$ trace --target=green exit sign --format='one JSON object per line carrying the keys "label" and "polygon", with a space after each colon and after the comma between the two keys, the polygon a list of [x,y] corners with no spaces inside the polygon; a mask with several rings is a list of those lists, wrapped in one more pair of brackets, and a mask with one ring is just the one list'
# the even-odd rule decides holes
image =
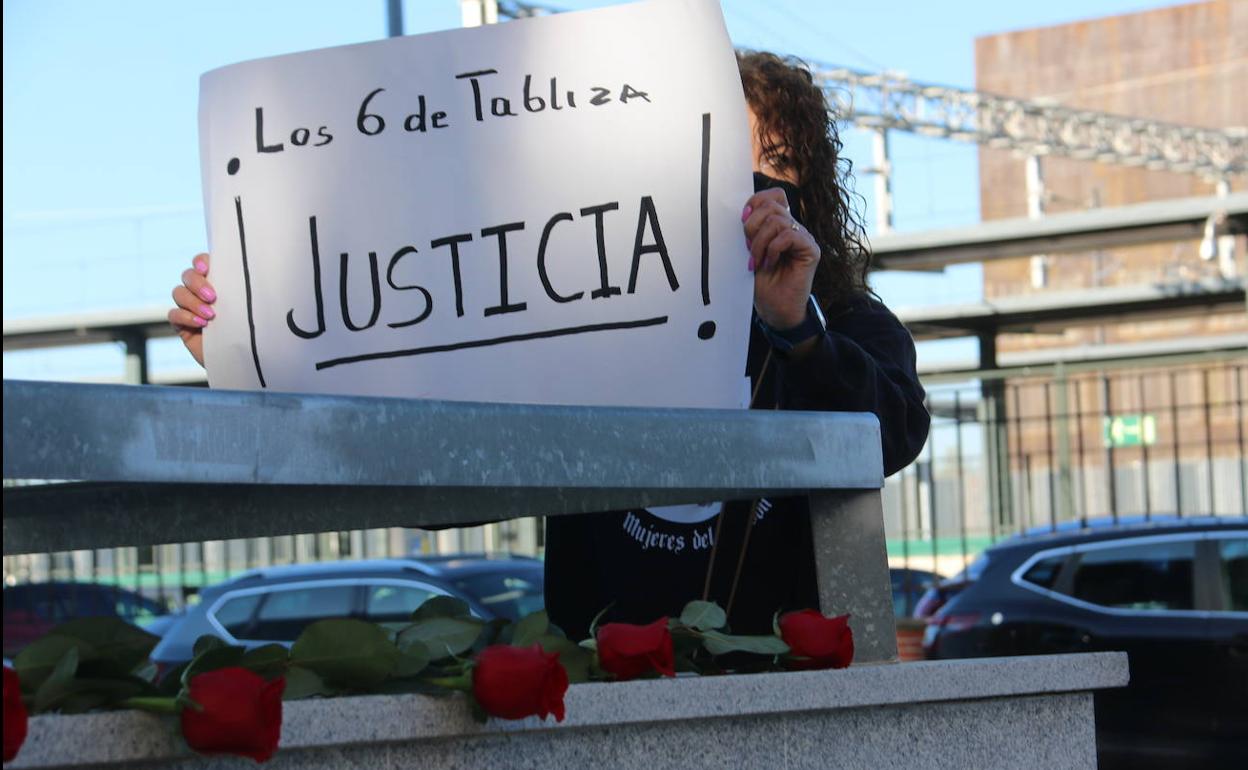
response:
{"label": "green exit sign", "polygon": [[1107,447],[1119,447],[1150,446],[1156,443],[1156,420],[1153,415],[1145,414],[1123,415],[1104,419],[1104,440]]}

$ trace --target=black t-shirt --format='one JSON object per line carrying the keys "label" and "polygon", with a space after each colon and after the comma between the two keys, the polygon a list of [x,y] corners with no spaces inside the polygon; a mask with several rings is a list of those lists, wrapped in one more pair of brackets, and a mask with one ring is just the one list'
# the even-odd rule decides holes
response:
{"label": "black t-shirt", "polygon": [[[750,502],[729,503],[723,513],[701,521],[675,520],[643,510],[551,517],[546,524],[546,601],[551,620],[575,639],[587,637],[590,620],[610,604],[601,622],[649,623],[664,615],[677,615],[687,602],[702,597],[712,550],[716,555],[708,598],[727,606],[751,508]],[[873,412],[880,420],[885,474],[895,473],[917,457],[928,435],[929,417],[917,375],[913,340],[895,316],[874,298],[862,294],[831,310],[826,331],[815,350],[798,362],[772,356],[753,408]],[[756,510],[728,624],[738,633],[769,633],[775,612],[819,607],[808,508],[805,497],[761,501]],[[752,328],[746,374],[756,383],[768,351],[768,342],[757,329]],[[765,462],[765,458],[741,457],[742,462]]]}

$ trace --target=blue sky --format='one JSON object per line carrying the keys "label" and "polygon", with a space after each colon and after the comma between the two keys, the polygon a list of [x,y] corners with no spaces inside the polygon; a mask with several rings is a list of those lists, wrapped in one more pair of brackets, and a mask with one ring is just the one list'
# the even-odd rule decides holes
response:
{"label": "blue sky", "polygon": [[[246,59],[376,39],[386,35],[385,0],[5,0],[3,7],[3,318],[164,305],[181,269],[205,242],[201,208],[196,115],[200,73]],[[934,4],[917,0],[755,2],[724,0],[721,4],[735,45],[792,53],[813,60],[871,70],[890,69],[923,81],[966,87],[974,84],[974,39],[981,35],[1173,5],[1149,0],[1049,0],[1044,3],[954,0]],[[892,141],[897,229],[914,230],[967,224],[979,220],[976,153],[973,146],[895,134]],[[5,377],[45,378],[106,377],[120,372],[121,352],[113,345],[61,351],[4,354]],[[940,276],[888,275],[877,278],[877,289],[893,306],[975,300],[980,292],[978,267],[969,265]],[[409,35],[459,26],[458,0],[405,0],[405,27]],[[191,362],[175,343],[153,346],[153,369],[183,369]],[[846,151],[859,167],[868,165],[870,147],[866,136],[846,130]],[[958,344],[928,347],[921,356],[961,356],[967,346]],[[571,10],[612,4],[571,0],[550,0],[549,5]],[[870,178],[857,180],[871,220]]]}

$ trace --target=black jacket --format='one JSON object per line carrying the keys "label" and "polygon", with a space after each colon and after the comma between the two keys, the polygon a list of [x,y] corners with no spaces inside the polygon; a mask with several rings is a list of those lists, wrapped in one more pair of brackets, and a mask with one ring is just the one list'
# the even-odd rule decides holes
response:
{"label": "black jacket", "polygon": [[[695,524],[668,521],[645,510],[551,517],[546,524],[546,601],[551,620],[575,639],[587,637],[590,620],[610,604],[603,621],[649,623],[664,615],[677,615],[686,602],[702,597],[718,516]],[[865,294],[832,309],[817,349],[799,361],[787,361],[774,354],[752,408],[833,411],[869,411],[880,419],[885,474],[901,470],[919,454],[927,438],[929,417],[916,371],[914,343],[905,328],[881,303]],[[769,500],[759,506],[728,622],[737,633],[769,633],[776,611],[819,607],[808,508],[805,497]],[[751,504],[731,502],[723,513],[709,599],[727,605]],[[769,349],[765,337],[755,328],[751,333],[747,372],[755,384]]]}

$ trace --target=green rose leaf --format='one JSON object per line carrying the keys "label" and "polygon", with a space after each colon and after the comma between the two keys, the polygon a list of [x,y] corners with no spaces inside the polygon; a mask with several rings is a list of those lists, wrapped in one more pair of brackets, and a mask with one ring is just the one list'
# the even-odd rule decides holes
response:
{"label": "green rose leaf", "polygon": [[412,620],[417,621],[432,618],[455,618],[471,616],[471,611],[467,603],[460,599],[449,596],[434,596],[422,603],[412,614]]}
{"label": "green rose leaf", "polygon": [[319,674],[328,684],[346,687],[364,689],[375,687],[391,675],[399,662],[400,651],[388,638],[385,630],[374,624],[359,620],[334,618],[317,621],[308,626],[295,642],[290,652],[290,664],[301,666]]}
{"label": "green rose leaf", "polygon": [[293,664],[286,670],[285,677],[286,683],[282,698],[284,700],[296,700],[320,695],[324,696],[334,694],[334,690],[328,687],[319,675],[308,669]]}
{"label": "green rose leaf", "polygon": [[674,655],[688,657],[692,657],[702,645],[702,640],[700,636],[695,636],[691,634],[672,634]]}
{"label": "green rose leaf", "polygon": [[282,644],[267,644],[247,651],[242,657],[239,665],[256,673],[268,679],[281,675],[287,667],[289,658],[289,650]]}
{"label": "green rose leaf", "polygon": [[224,640],[214,635],[206,634],[197,638],[193,646],[193,657],[196,657],[212,649],[230,646]]}
{"label": "green rose leaf", "polygon": [[727,623],[727,616],[723,609],[713,602],[695,600],[688,603],[683,610],[679,619],[683,625],[703,631],[722,628]]}
{"label": "green rose leaf", "polygon": [[478,619],[466,617],[435,617],[425,619],[414,623],[399,635],[399,645],[403,646],[413,641],[419,641],[426,647],[433,660],[460,654],[471,648],[480,634],[485,624]]}
{"label": "green rose leaf", "polygon": [[789,647],[780,638],[773,636],[737,636],[724,634],[714,631],[706,631],[703,635],[703,645],[713,655],[718,655],[734,652],[743,652],[771,656],[789,653]]}
{"label": "green rose leaf", "polygon": [[380,685],[374,692],[378,694],[420,694],[435,697],[448,697],[454,695],[456,691],[429,683],[424,677],[409,677],[405,678],[393,678]]}
{"label": "green rose leaf", "polygon": [[431,656],[428,650],[422,642],[416,639],[408,638],[399,645],[400,656],[393,676],[402,678],[415,676],[427,668],[431,660]]}
{"label": "green rose leaf", "polygon": [[79,664],[79,655],[77,647],[70,646],[35,693],[34,712],[42,712],[50,708],[52,702],[65,692],[72,683]]}
{"label": "green rose leaf", "polygon": [[[87,643],[93,649],[90,657],[112,661],[120,671],[130,671],[147,659],[151,651],[159,641],[159,637],[149,633],[117,617],[94,617],[71,620],[54,628],[48,635],[72,638]],[[88,656],[82,655],[81,660],[86,661]]]}
{"label": "green rose leaf", "polygon": [[221,646],[209,645],[203,652],[195,657],[183,672],[181,678],[183,684],[188,684],[196,676],[202,673],[219,669],[241,665],[245,652],[243,647],[225,645]]}
{"label": "green rose leaf", "polygon": [[589,650],[574,642],[563,637],[550,634],[544,634],[533,641],[539,643],[545,652],[549,653],[553,652],[558,654],[560,662],[566,670],[570,683],[581,683],[589,680],[590,667],[595,655]]}
{"label": "green rose leaf", "polygon": [[50,687],[51,677],[36,695],[36,710],[57,710],[63,713],[79,713],[104,706],[115,706],[130,698],[155,695],[157,690],[149,683],[134,677],[100,679],[90,678],[71,679],[56,687]]}
{"label": "green rose leaf", "polygon": [[549,627],[549,618],[546,610],[541,610],[529,614],[517,621],[512,632],[512,642],[513,646],[529,647],[541,637],[547,634]]}
{"label": "green rose leaf", "polygon": [[18,673],[23,691],[34,694],[48,678],[70,649],[75,649],[77,657],[75,669],[80,661],[93,655],[95,649],[85,641],[67,636],[48,635],[40,638],[21,650],[13,661],[14,667]]}

